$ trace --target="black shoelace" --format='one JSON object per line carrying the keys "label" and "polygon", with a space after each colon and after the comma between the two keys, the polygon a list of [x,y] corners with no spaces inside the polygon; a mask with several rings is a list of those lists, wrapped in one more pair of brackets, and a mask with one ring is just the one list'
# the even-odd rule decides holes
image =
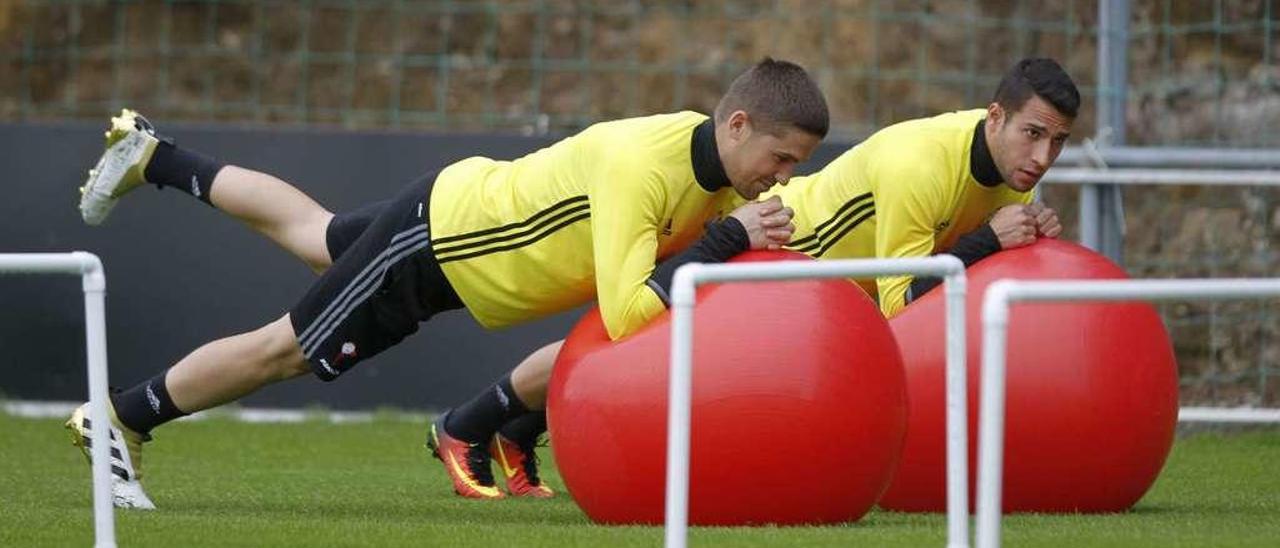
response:
{"label": "black shoelace", "polygon": [[541,485],[540,479],[538,475],[537,465],[539,460],[536,451],[536,447],[543,447],[547,445],[545,442],[540,442],[540,436],[526,443],[519,443],[518,446],[525,456],[522,464],[530,485],[537,486]]}
{"label": "black shoelace", "polygon": [[481,486],[494,486],[495,484],[490,464],[490,458],[487,445],[477,443],[469,445],[466,458],[467,467],[474,478]]}

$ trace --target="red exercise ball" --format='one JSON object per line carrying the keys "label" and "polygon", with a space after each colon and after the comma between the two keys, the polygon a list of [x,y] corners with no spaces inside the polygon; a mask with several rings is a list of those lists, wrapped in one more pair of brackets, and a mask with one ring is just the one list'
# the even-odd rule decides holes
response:
{"label": "red exercise ball", "polygon": [[[1178,412],[1177,371],[1169,337],[1155,308],[1143,302],[1020,303],[1011,309],[1008,335],[1006,429],[1002,502],[1004,512],[1112,512],[1126,510],[1136,503],[1154,482],[1172,445]],[[909,396],[908,433],[900,467],[880,503],[882,508],[905,511],[945,511],[945,372],[944,302],[941,287],[912,304],[890,321],[903,353]],[[967,330],[970,507],[976,494],[975,478],[981,331],[981,302],[988,284],[998,279],[1126,279],[1124,271],[1102,256],[1073,243],[1048,239],[1023,248],[999,252],[968,269]]]}
{"label": "red exercise ball", "polygon": [[[906,418],[905,386],[898,347],[886,322],[863,291],[844,279],[716,284],[699,289],[695,313],[689,523],[701,525],[804,524],[855,521],[867,512],[884,490],[900,453]],[[661,524],[664,516],[670,317],[665,314],[637,333],[614,343],[608,340],[596,309],[577,323],[559,354],[549,387],[548,418],[554,456],[570,495],[593,521],[605,524]],[[791,252],[751,252],[738,257],[735,261],[811,260]]]}

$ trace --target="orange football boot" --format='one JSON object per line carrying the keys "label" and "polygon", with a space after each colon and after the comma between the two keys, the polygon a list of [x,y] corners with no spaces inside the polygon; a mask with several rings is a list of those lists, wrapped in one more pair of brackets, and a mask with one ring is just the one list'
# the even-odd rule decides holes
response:
{"label": "orange football boot", "polygon": [[502,499],[505,495],[496,487],[490,466],[489,444],[471,443],[453,438],[444,429],[448,411],[431,424],[426,446],[435,458],[443,462],[446,470],[452,481],[456,493],[464,497],[479,499]]}
{"label": "orange football boot", "polygon": [[537,458],[534,443],[524,447],[496,433],[490,447],[490,455],[497,461],[501,468],[506,481],[507,488],[511,495],[538,498],[551,498],[555,492],[541,483],[537,469]]}

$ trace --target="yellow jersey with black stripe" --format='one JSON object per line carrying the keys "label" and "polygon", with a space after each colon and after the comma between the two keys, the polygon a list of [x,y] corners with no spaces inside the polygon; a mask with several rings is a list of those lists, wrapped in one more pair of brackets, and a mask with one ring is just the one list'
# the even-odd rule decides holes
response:
{"label": "yellow jersey with black stripe", "polygon": [[[1001,183],[987,149],[981,126],[987,110],[974,109],[903,122],[884,128],[849,150],[815,174],[795,178],[772,192],[795,210],[796,231],[788,248],[818,258],[892,258],[928,256],[950,248],[960,236],[978,228],[1000,207],[1016,203],[1030,203],[1031,193],[1018,192]],[[882,277],[874,282],[860,279],[859,284],[878,300],[883,314],[891,317],[905,305],[905,295],[913,276]],[[981,182],[974,174],[994,173],[994,180],[987,174]]]}
{"label": "yellow jersey with black stripe", "polygon": [[695,177],[691,144],[696,127],[711,124],[705,114],[682,112],[594,124],[578,134],[510,162],[473,156],[447,167],[437,177],[430,197],[431,246],[445,275],[474,317],[487,328],[505,327],[571,308],[597,298],[608,335],[615,339],[630,334],[666,309],[664,301],[648,283],[656,262],[690,245],[701,233],[705,222],[725,213],[738,199],[731,187],[704,188]]}

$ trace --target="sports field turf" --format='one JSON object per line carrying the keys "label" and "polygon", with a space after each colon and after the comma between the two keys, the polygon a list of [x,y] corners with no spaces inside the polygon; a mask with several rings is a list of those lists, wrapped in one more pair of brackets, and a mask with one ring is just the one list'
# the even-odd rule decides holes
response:
{"label": "sports field turf", "polygon": [[[161,429],[145,455],[146,486],[160,509],[155,512],[118,512],[117,527],[121,546],[389,546],[393,545],[546,546],[653,546],[662,543],[659,527],[605,527],[592,525],[566,495],[550,500],[463,501],[450,493],[444,472],[421,446],[424,424],[388,419],[362,424],[334,424],[318,421],[295,424],[250,424],[217,419],[179,422]],[[1155,488],[1130,513],[1098,516],[1015,516],[1006,520],[1004,537],[1007,546],[1280,546],[1280,428],[1234,433],[1200,433],[1181,437]],[[17,418],[0,413],[0,541],[0,546],[88,546],[92,537],[88,466],[70,444],[58,420]],[[691,546],[943,546],[945,517],[874,512],[856,524],[825,527],[783,528],[694,528],[691,533]],[[563,490],[547,450],[544,456],[549,484]],[[829,471],[813,470],[815,482]]]}

